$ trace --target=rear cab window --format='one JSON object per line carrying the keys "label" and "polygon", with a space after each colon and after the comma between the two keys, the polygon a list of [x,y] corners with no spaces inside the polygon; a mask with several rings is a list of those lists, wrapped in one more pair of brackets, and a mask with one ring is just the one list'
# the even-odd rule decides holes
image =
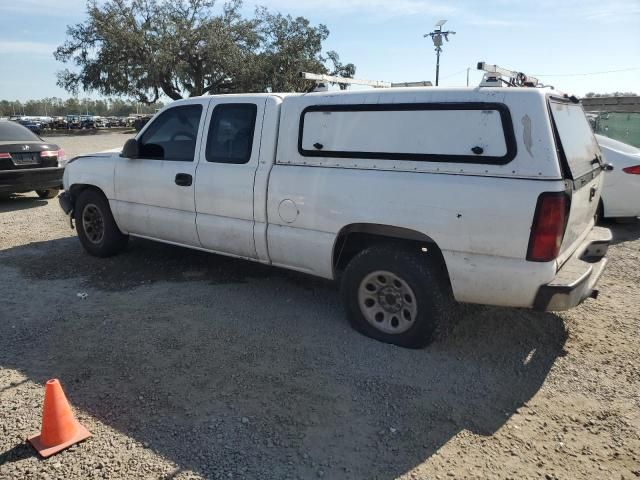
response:
{"label": "rear cab window", "polygon": [[257,106],[252,103],[241,103],[233,104],[220,104],[215,107],[209,129],[206,150],[206,160],[209,162],[235,164],[243,164],[248,163],[251,157],[257,110]]}
{"label": "rear cab window", "polygon": [[591,174],[592,178],[600,172],[600,151],[587,118],[580,104],[560,100],[550,99],[549,104],[551,113],[557,136],[558,146],[561,156],[564,160],[569,171],[571,179],[575,180]]}

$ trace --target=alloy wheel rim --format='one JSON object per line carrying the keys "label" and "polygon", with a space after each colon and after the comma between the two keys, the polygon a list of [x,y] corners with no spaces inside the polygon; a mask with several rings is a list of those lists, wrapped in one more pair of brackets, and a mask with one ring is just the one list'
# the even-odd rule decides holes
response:
{"label": "alloy wheel rim", "polygon": [[402,334],[412,327],[417,316],[417,301],[413,291],[406,281],[392,272],[380,270],[372,272],[363,278],[358,289],[358,300],[360,309],[367,322],[378,330],[388,334]]}
{"label": "alloy wheel rim", "polygon": [[82,214],[82,223],[84,232],[91,243],[98,244],[104,239],[104,219],[100,209],[95,205],[90,203],[84,206]]}

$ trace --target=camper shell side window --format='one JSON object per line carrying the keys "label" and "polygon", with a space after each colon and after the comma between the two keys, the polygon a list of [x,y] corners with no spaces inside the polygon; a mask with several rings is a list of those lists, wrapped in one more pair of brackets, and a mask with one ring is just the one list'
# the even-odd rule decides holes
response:
{"label": "camper shell side window", "polygon": [[299,127],[298,152],[304,157],[322,157],[394,160],[407,160],[431,162],[471,163],[505,165],[516,157],[517,149],[510,111],[506,105],[499,103],[475,102],[455,103],[420,103],[315,105],[305,108],[301,114]]}

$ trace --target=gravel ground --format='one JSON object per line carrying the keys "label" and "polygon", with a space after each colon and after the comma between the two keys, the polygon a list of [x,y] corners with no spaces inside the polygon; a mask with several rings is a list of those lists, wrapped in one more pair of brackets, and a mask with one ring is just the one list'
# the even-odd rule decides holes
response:
{"label": "gravel ground", "polygon": [[[519,310],[465,306],[447,336],[423,351],[406,350],[370,340],[348,329],[334,284],[295,273],[195,251],[139,240],[131,241],[125,254],[105,260],[85,255],[54,200],[44,201],[31,194],[0,202],[0,478],[55,479],[84,478],[332,478],[395,478],[632,479],[640,476],[640,362],[637,355],[640,336],[640,223],[610,225],[615,236],[599,299],[558,315]],[[90,439],[46,460],[40,460],[23,440],[39,430],[44,381],[59,377],[80,421],[94,434]],[[127,135],[55,138],[70,155],[120,146]]]}

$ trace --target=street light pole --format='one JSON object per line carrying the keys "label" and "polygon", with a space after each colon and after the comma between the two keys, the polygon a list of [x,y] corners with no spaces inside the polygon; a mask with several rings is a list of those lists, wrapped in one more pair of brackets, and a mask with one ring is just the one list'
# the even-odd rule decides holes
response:
{"label": "street light pole", "polygon": [[423,35],[423,39],[430,36],[434,44],[437,58],[436,68],[436,72],[435,85],[438,86],[439,84],[439,72],[440,54],[442,50],[442,41],[443,37],[448,42],[448,35],[453,35],[457,32],[451,31],[442,31],[442,27],[446,22],[448,20],[441,20],[435,24],[436,29],[429,33]]}

